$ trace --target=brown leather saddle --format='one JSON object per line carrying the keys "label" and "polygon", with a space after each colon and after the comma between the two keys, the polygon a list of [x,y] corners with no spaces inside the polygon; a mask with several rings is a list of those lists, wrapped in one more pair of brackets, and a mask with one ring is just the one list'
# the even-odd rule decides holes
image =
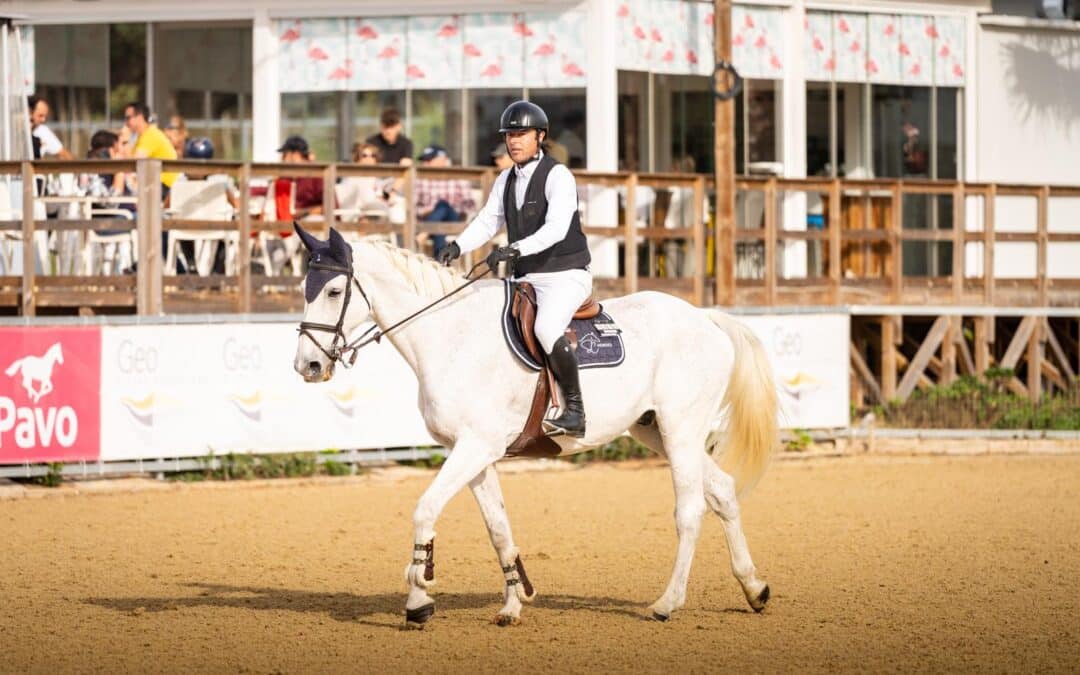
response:
{"label": "brown leather saddle", "polygon": [[[554,457],[561,453],[561,447],[544,433],[542,423],[548,408],[559,405],[559,388],[546,362],[546,357],[535,336],[534,329],[537,304],[535,290],[528,282],[516,282],[513,287],[511,313],[517,324],[526,347],[533,358],[541,367],[530,411],[523,430],[507,449],[507,455],[511,457]],[[596,301],[594,296],[590,296],[574,314],[574,319],[592,319],[601,312],[601,305]],[[568,328],[567,336],[573,348],[577,348],[576,332]]]}

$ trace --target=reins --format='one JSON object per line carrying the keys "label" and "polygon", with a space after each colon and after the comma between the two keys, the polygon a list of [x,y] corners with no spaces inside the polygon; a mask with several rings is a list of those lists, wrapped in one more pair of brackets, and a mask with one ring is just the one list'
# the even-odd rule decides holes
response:
{"label": "reins", "polygon": [[[346,285],[344,302],[337,323],[333,325],[302,321],[298,330],[301,335],[305,335],[333,362],[340,361],[344,367],[349,368],[353,366],[358,355],[358,350],[369,344],[380,342],[383,337],[480,280],[493,271],[490,267],[481,274],[473,278],[475,272],[480,265],[486,265],[486,261],[482,260],[472,267],[466,276],[467,282],[457,288],[383,330],[374,325],[354,340],[347,343],[343,330],[344,320],[351,294],[352,285],[355,284],[371,311],[373,307],[359,282],[354,276],[351,262],[348,266],[330,265],[323,263],[312,263],[309,268],[345,273],[352,282]],[[334,333],[334,338],[329,351],[321,346],[309,330],[315,330]],[[343,343],[339,348],[337,344],[339,340]],[[351,352],[348,358],[344,355]]]}

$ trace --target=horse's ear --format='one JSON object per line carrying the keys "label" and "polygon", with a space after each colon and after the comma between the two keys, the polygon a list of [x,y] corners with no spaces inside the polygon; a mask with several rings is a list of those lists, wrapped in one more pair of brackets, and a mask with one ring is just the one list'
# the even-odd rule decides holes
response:
{"label": "horse's ear", "polygon": [[338,260],[352,262],[352,249],[339,232],[335,228],[331,227],[329,231],[330,254]]}
{"label": "horse's ear", "polygon": [[313,251],[313,250],[322,243],[312,236],[312,235],[302,228],[298,221],[294,220],[294,229],[302,242],[309,252]]}

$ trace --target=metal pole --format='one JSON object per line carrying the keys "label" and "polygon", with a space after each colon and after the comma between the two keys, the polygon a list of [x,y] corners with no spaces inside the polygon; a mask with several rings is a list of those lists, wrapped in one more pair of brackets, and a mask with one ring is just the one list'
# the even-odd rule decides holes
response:
{"label": "metal pole", "polygon": [[[718,305],[735,305],[735,246],[734,119],[734,101],[714,98],[714,135],[716,244],[716,301]],[[731,62],[731,0],[714,0],[714,46],[716,62]],[[727,83],[720,80],[727,75],[720,71],[714,74],[714,88],[719,91],[727,87]]]}
{"label": "metal pole", "polygon": [[[3,137],[1,151],[3,160],[12,160],[11,141],[13,134],[11,121],[10,60],[8,36],[11,24],[5,20],[0,30],[0,49],[2,49],[2,72],[3,82],[2,87],[3,109],[2,115]],[[23,159],[33,159],[29,157]]]}

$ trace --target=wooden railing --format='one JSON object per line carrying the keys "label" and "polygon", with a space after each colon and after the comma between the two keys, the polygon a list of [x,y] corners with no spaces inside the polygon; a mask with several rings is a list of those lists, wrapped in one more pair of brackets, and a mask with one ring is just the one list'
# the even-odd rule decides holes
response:
{"label": "wooden railing", "polygon": [[[576,173],[585,227],[595,249],[614,240],[618,259],[598,257],[593,271],[602,297],[649,289],[672,293],[700,305],[972,304],[994,306],[1080,306],[1080,280],[1047,275],[1048,252],[1057,244],[1080,243],[1080,227],[1050,222],[1051,200],[1080,198],[1080,188],[920,181],[795,179],[740,177],[735,183],[744,208],[735,229],[724,231],[710,217],[711,177],[690,174]],[[483,203],[496,177],[495,169],[303,164],[131,160],[64,162],[52,161],[0,163],[0,179],[21,182],[22,209],[0,221],[0,245],[11,251],[18,242],[40,242],[41,234],[134,229],[138,245],[135,275],[75,275],[39,246],[24,246],[20,258],[0,271],[0,311],[8,314],[126,312],[131,313],[296,311],[302,302],[293,276],[274,276],[252,264],[250,246],[238,245],[235,274],[177,275],[164,273],[160,249],[161,232],[172,230],[228,230],[242,243],[259,234],[290,231],[291,221],[262,219],[250,209],[252,181],[280,176],[321,178],[326,187],[353,175],[396,179],[404,194],[405,217],[398,223],[368,219],[332,222],[342,233],[394,235],[401,245],[416,249],[418,234],[457,234],[466,223],[428,223],[418,220],[412,201],[417,179],[468,180]],[[54,174],[111,173],[121,171],[136,174],[135,219],[34,219],[36,177]],[[226,174],[237,188],[238,206],[233,221],[173,220],[162,215],[160,174],[178,171],[193,179],[213,174]],[[1035,247],[1034,273],[1027,279],[1005,279],[994,275],[995,250],[1002,244],[1026,243]],[[1035,226],[1029,231],[1003,231],[996,227],[996,205],[1002,198],[1018,196],[1035,200]],[[905,273],[905,248],[922,243],[946,271],[927,274]],[[813,262],[805,272],[782,274],[780,262],[787,248],[807,248],[796,267]],[[666,218],[664,194],[678,191],[684,218]],[[926,222],[905,219],[904,210],[916,199],[928,204]],[[968,245],[977,245],[982,270],[967,270]],[[647,187],[655,197],[643,223],[637,217]],[[685,269],[672,272],[671,250],[686,258]],[[334,212],[334,191],[325,189],[323,213]],[[326,230],[326,216],[306,223],[316,230]],[[806,228],[807,210],[821,222],[819,227]],[[982,221],[978,230],[964,225],[973,215]],[[761,213],[744,206],[757,198]],[[948,244],[952,252],[944,257],[936,250]]]}

